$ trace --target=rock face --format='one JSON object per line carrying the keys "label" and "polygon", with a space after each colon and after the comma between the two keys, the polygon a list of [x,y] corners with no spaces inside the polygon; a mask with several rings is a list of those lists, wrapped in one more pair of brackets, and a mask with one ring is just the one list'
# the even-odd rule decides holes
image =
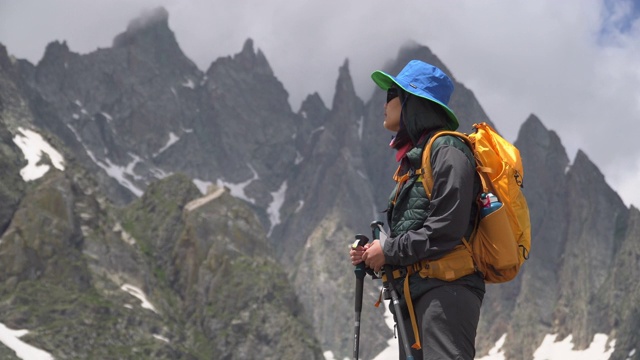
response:
{"label": "rock face", "polygon": [[164,285],[157,291],[160,299],[166,299],[162,293],[172,295],[166,308],[184,323],[183,328],[184,346],[190,349],[197,358],[217,358],[236,359],[251,358],[258,354],[262,358],[272,359],[287,358],[321,359],[320,347],[303,312],[299,301],[285,273],[273,257],[260,222],[250,207],[234,198],[222,188],[214,188],[204,197],[197,197],[198,190],[185,175],[175,175],[149,187],[143,198],[129,205],[122,213],[123,227],[140,245],[153,272]]}
{"label": "rock face", "polygon": [[[204,359],[213,358],[244,359],[259,353],[262,358],[322,358],[320,348],[287,276],[271,255],[261,225],[250,208],[221,189],[203,198],[191,180],[183,175],[174,175],[151,185],[143,197],[123,209],[112,208],[98,194],[96,186],[82,170],[49,173],[24,198],[0,244],[0,262],[5,270],[0,277],[3,321],[9,328],[32,329],[29,342],[52,353],[56,358],[93,358]],[[151,304],[146,306],[133,296],[138,288],[145,294]]]}
{"label": "rock face", "polygon": [[12,140],[12,134],[8,127],[16,121],[12,115],[23,118],[30,118],[30,114],[24,103],[21,102],[20,91],[16,84],[18,76],[4,46],[0,45],[0,91],[0,170],[0,215],[0,232],[4,232],[9,224],[21,198],[24,192],[24,184],[20,176],[20,170],[26,163],[23,154]]}
{"label": "rock face", "polygon": [[[384,92],[377,91],[365,102],[354,91],[348,60],[338,69],[335,95],[329,107],[317,94],[309,94],[296,113],[290,108],[287,92],[250,38],[236,55],[216,59],[204,72],[183,54],[168,24],[168,14],[162,7],[132,21],[125,31],[114,38],[113,46],[84,55],[74,54],[63,41],[49,44],[41,61],[35,65],[14,58],[0,45],[0,267],[0,322],[13,329],[27,329],[31,332],[22,339],[61,358],[201,359],[322,359],[326,350],[338,358],[350,357],[352,351],[354,276],[346,251],[357,232],[370,236],[369,223],[374,220],[383,220],[396,163],[387,145],[391,136],[381,125]],[[525,189],[532,221],[531,256],[514,282],[487,287],[477,339],[478,356],[486,354],[504,334],[508,334],[502,350],[509,359],[530,359],[546,335],[571,336],[577,350],[587,348],[598,332],[617,339],[612,359],[626,359],[639,341],[636,329],[640,326],[638,275],[640,212],[626,207],[585,153],[579,152],[572,164],[559,137],[533,114],[525,122],[516,141],[525,165]],[[13,140],[22,128],[35,130],[65,156],[65,171],[53,169],[40,179],[25,182],[20,173],[27,160]],[[381,283],[367,278],[363,304],[361,358],[372,358],[384,348],[392,333],[383,322],[382,308],[374,308]],[[474,122],[490,121],[471,91],[453,77],[456,89],[449,104],[460,119],[460,131],[470,132]],[[452,73],[427,47],[412,44],[381,69],[395,75],[409,59],[422,59]],[[0,358],[15,358],[13,351],[0,344]]]}

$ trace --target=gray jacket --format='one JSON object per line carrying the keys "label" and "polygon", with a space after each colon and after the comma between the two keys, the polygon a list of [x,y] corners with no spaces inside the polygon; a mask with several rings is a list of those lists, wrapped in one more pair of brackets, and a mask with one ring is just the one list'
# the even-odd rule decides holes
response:
{"label": "gray jacket", "polygon": [[[433,146],[431,158],[434,183],[431,202],[427,197],[422,182],[418,176],[412,176],[403,184],[398,184],[392,192],[390,199],[395,199],[395,204],[390,201],[387,214],[390,231],[390,237],[384,244],[385,259],[388,264],[407,266],[424,259],[432,260],[441,257],[461,243],[461,237],[470,235],[473,228],[476,210],[475,201],[479,188],[479,181],[476,177],[475,165],[470,149],[458,138],[451,136],[445,136],[437,139]],[[418,146],[406,154],[401,165],[401,173],[414,169],[419,169],[422,156],[422,147]]]}

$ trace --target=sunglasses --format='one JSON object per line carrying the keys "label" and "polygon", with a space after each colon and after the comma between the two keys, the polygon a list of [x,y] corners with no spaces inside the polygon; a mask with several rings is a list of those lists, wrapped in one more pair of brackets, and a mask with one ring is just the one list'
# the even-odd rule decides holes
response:
{"label": "sunglasses", "polygon": [[386,98],[387,103],[399,96],[398,88],[392,87],[387,90],[387,100]]}

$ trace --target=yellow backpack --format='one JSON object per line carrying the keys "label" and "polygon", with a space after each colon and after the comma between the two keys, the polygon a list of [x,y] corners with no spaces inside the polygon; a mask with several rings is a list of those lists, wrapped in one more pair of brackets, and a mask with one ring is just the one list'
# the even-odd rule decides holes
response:
{"label": "yellow backpack", "polygon": [[[477,221],[476,228],[469,242],[463,239],[466,249],[470,251],[475,265],[484,275],[485,283],[500,283],[512,280],[517,274],[524,261],[528,258],[531,242],[529,210],[526,200],[522,192],[524,171],[519,151],[516,147],[503,138],[486,123],[474,124],[475,132],[469,135],[454,131],[441,131],[432,136],[423,153],[422,168],[415,172],[420,175],[429,200],[433,186],[432,172],[430,159],[433,142],[439,136],[452,135],[461,139],[472,149],[477,165],[476,169],[481,179],[483,193],[493,193],[502,204],[500,208]],[[452,263],[457,258],[445,256],[442,260],[445,269],[461,269],[464,265]]]}

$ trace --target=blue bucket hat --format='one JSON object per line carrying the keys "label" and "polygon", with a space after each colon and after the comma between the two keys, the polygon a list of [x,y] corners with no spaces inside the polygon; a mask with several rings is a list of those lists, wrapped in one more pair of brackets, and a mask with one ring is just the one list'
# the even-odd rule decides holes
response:
{"label": "blue bucket hat", "polygon": [[389,89],[394,83],[399,87],[413,95],[427,99],[443,107],[453,125],[453,130],[458,129],[459,123],[453,111],[447,106],[454,88],[453,83],[447,75],[437,67],[419,60],[411,60],[396,77],[379,70],[372,73],[371,77],[376,84],[385,91]]}

